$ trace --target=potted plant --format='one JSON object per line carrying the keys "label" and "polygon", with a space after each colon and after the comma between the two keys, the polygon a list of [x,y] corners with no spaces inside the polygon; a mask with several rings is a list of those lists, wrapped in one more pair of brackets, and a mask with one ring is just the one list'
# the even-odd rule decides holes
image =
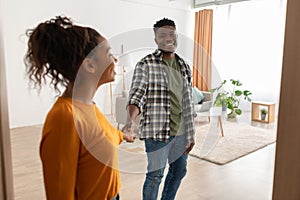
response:
{"label": "potted plant", "polygon": [[227,107],[227,92],[219,92],[216,97],[216,99],[214,103],[214,105],[218,107],[222,107],[222,111],[226,111]]}
{"label": "potted plant", "polygon": [[268,112],[268,110],[264,108],[263,107],[260,111],[261,115],[261,120],[265,120],[266,118],[266,116]]}
{"label": "potted plant", "polygon": [[210,90],[212,93],[216,92],[217,94],[215,102],[214,100],[214,105],[219,106],[220,106],[221,102],[225,101],[224,105],[226,102],[227,107],[230,111],[230,113],[228,113],[228,117],[231,118],[235,118],[237,114],[238,115],[242,115],[242,110],[239,108],[242,98],[247,101],[251,101],[250,97],[249,97],[252,93],[248,90],[243,90],[237,89],[243,84],[238,80],[230,79],[230,85],[227,84],[227,80],[225,80],[217,87]]}

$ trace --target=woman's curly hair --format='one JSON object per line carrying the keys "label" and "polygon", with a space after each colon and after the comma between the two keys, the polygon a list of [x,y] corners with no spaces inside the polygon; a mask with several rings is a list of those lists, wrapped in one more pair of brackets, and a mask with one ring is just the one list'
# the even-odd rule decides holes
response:
{"label": "woman's curly hair", "polygon": [[26,72],[30,81],[34,84],[34,88],[38,88],[40,91],[42,83],[47,83],[46,77],[50,78],[50,85],[53,86],[54,90],[60,93],[58,86],[59,84],[65,87],[71,82],[75,81],[78,70],[85,57],[99,44],[102,37],[97,31],[91,28],[74,25],[70,18],[66,17],[58,16],[38,25],[35,29],[26,30],[26,34],[29,38],[28,43],[28,49],[24,59],[26,67]]}

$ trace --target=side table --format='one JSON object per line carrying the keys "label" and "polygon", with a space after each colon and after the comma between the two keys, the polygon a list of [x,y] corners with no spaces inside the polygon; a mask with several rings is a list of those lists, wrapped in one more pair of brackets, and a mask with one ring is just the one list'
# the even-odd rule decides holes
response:
{"label": "side table", "polygon": [[[252,104],[252,110],[251,115],[252,121],[256,121],[265,123],[269,123],[274,122],[275,118],[275,103],[270,102],[258,101],[253,101]],[[263,120],[261,119],[260,110],[263,108],[267,109],[267,116],[265,120]]]}

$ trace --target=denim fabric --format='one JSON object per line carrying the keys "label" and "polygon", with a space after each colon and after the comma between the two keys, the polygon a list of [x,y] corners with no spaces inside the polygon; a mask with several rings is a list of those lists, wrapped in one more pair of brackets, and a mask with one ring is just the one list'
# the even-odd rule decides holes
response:
{"label": "denim fabric", "polygon": [[161,200],[173,200],[180,185],[181,181],[186,174],[187,158],[188,156],[183,154],[186,149],[185,146],[185,141],[186,141],[184,136],[170,136],[170,142],[165,142],[153,140],[145,140],[145,150],[146,148],[148,162],[146,178],[143,188],[143,200],[157,200],[159,186],[163,177],[166,164],[167,160],[169,164],[169,170],[166,178],[164,184]]}

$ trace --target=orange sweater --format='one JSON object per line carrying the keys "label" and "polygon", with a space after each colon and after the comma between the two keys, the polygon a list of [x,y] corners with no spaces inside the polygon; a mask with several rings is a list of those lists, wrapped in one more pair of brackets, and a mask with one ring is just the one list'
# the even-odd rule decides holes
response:
{"label": "orange sweater", "polygon": [[69,98],[60,97],[49,112],[44,125],[42,139],[40,147],[40,154],[42,161],[44,178],[47,200],[81,200],[85,199],[94,200],[110,200],[119,193],[120,187],[120,176],[118,168],[118,146],[124,138],[122,132],[113,127],[95,105],[88,105],[73,101]]}

